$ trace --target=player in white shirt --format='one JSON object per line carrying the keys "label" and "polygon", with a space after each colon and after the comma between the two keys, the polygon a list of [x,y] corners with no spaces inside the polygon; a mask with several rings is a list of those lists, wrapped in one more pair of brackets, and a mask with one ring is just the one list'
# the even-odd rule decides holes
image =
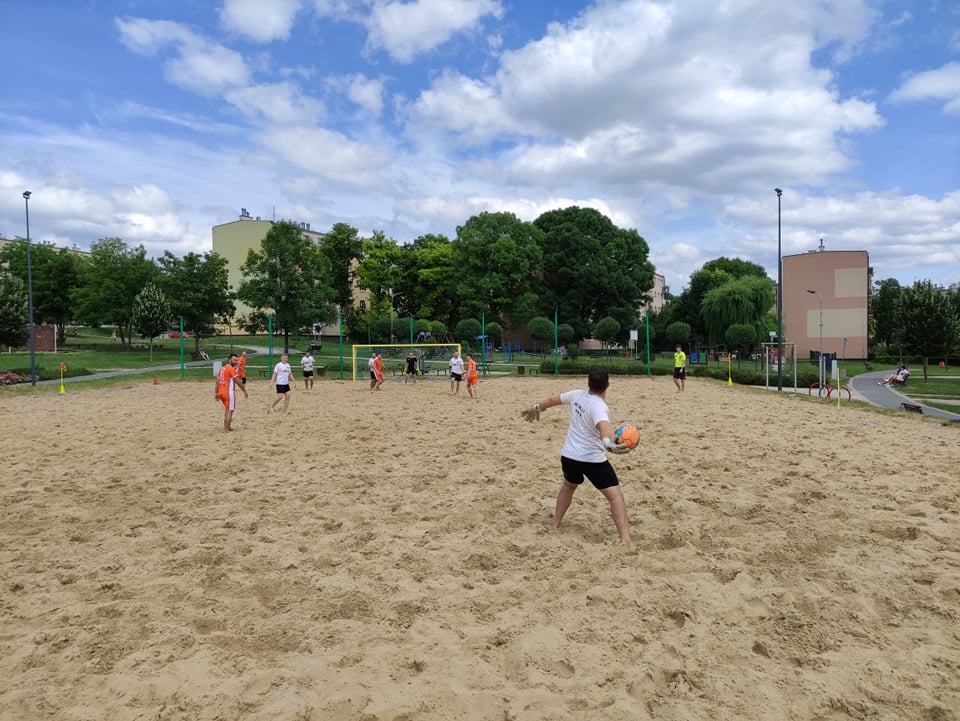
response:
{"label": "player in white shirt", "polygon": [[368,361],[368,368],[370,380],[370,390],[374,390],[378,380],[378,377],[375,368],[377,355],[374,351]]}
{"label": "player in white shirt", "polygon": [[557,497],[553,527],[559,529],[564,516],[571,504],[574,494],[586,476],[609,502],[611,515],[622,543],[632,547],[626,504],[616,473],[606,456],[607,452],[618,454],[629,452],[629,448],[615,440],[605,397],[609,384],[609,376],[606,370],[593,369],[588,376],[588,390],[575,390],[555,395],[521,412],[526,421],[539,420],[541,412],[554,406],[567,405],[571,407],[569,427],[561,455],[561,464],[564,480]]}
{"label": "player in white shirt", "polygon": [[308,350],[301,359],[302,372],[305,386],[305,390],[311,390],[313,386],[314,368],[315,360],[310,350]]}
{"label": "player in white shirt", "polygon": [[276,387],[277,396],[270,407],[269,411],[273,411],[282,399],[283,402],[283,413],[288,410],[291,388],[290,380],[291,382],[292,369],[288,361],[288,355],[285,353],[281,355],[280,361],[274,367],[270,383]]}
{"label": "player in white shirt", "polygon": [[463,379],[464,367],[464,363],[457,349],[453,355],[448,364],[450,370],[451,384],[451,391],[456,394],[459,393],[460,384]]}

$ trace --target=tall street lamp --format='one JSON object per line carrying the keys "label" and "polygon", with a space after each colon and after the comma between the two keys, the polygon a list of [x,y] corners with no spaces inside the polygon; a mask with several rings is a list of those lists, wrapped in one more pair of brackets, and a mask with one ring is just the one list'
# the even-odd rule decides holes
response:
{"label": "tall street lamp", "polygon": [[782,281],[781,219],[781,203],[782,189],[774,188],[778,198],[778,272],[777,295],[777,341],[778,345],[777,364],[777,369],[778,391],[782,391],[783,383],[782,354],[783,350],[782,311],[782,298],[783,294]]}
{"label": "tall street lamp", "polygon": [[391,310],[390,319],[391,323],[390,342],[394,344],[394,335],[393,331],[394,313],[395,308],[394,305],[394,301],[396,297],[401,297],[404,295],[401,293],[395,293],[392,289],[388,289],[388,294],[391,300]]}
{"label": "tall street lamp", "polygon": [[28,308],[29,338],[29,346],[31,365],[31,385],[36,386],[37,377],[36,372],[35,347],[34,313],[33,306],[32,281],[31,248],[30,230],[29,221],[29,200],[31,196],[31,191],[24,191],[22,195],[25,201],[26,223],[26,248],[27,270]]}
{"label": "tall street lamp", "polygon": [[823,387],[825,378],[824,375],[824,366],[822,346],[823,331],[822,298],[822,294],[817,290],[807,289],[806,292],[811,294],[815,294],[818,296],[819,308],[819,379],[820,387]]}

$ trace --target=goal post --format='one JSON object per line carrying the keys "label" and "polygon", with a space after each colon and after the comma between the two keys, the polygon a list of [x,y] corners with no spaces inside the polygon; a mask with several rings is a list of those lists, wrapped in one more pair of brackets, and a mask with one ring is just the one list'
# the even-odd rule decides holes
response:
{"label": "goal post", "polygon": [[382,353],[386,371],[390,362],[396,363],[396,368],[405,368],[405,359],[412,350],[418,359],[418,368],[423,375],[436,371],[440,371],[439,375],[444,375],[454,351],[461,352],[461,343],[417,343],[413,344],[356,344],[352,346],[352,380],[356,381],[358,377],[367,378],[367,361],[373,352]]}

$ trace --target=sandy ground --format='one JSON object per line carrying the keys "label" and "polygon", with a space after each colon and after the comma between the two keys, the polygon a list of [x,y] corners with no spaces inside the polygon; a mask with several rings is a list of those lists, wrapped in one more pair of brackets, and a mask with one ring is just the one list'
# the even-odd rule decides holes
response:
{"label": "sandy ground", "polygon": [[452,396],[442,380],[406,387],[394,380],[374,394],[361,384],[325,379],[309,394],[297,388],[288,415],[267,415],[271,395],[265,382],[254,381],[228,435],[209,383],[165,383],[104,390],[0,394],[3,439],[0,541],[0,719],[440,721],[843,719],[960,720],[960,428],[918,416],[844,407],[696,380],[680,395],[668,379],[614,379],[608,398],[615,420],[630,419],[642,430],[641,448],[612,460],[621,478],[637,543],[634,554],[619,546],[606,504],[592,487],[581,488],[560,532],[549,530],[568,410],[552,408],[538,424],[520,422],[519,409],[556,392],[585,385],[585,378],[524,378],[483,380],[480,401]]}

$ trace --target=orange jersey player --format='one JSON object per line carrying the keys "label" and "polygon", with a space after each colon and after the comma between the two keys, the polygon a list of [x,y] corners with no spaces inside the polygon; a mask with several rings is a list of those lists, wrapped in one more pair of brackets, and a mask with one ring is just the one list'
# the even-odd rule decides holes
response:
{"label": "orange jersey player", "polygon": [[478,399],[478,376],[477,365],[471,354],[466,354],[466,372],[467,388],[469,395],[475,399]]}
{"label": "orange jersey player", "polygon": [[217,376],[214,399],[223,403],[225,409],[224,418],[224,431],[232,431],[232,419],[236,401],[236,388],[240,387],[245,397],[249,397],[244,385],[235,383],[239,375],[238,366],[238,357],[232,353],[228,358],[226,364],[222,366]]}

